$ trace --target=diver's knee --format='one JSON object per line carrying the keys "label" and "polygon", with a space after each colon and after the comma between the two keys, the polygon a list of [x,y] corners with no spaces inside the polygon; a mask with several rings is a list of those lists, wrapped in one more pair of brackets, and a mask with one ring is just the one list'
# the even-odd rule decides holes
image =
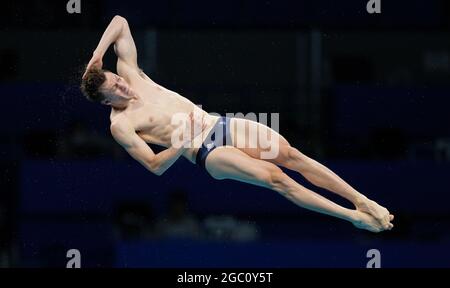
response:
{"label": "diver's knee", "polygon": [[279,158],[279,162],[285,166],[290,166],[298,164],[299,161],[304,161],[307,157],[303,154],[297,149],[296,148],[289,145],[290,146],[285,146],[280,149]]}
{"label": "diver's knee", "polygon": [[269,187],[275,190],[280,191],[284,191],[287,185],[287,182],[289,178],[279,167],[278,167],[271,169],[268,174],[268,179],[267,179]]}
{"label": "diver's knee", "polygon": [[307,172],[311,168],[314,163],[314,161],[310,158],[302,153],[297,149],[293,147],[290,147],[287,152],[288,156],[287,157],[286,163],[286,167],[292,168],[300,172]]}

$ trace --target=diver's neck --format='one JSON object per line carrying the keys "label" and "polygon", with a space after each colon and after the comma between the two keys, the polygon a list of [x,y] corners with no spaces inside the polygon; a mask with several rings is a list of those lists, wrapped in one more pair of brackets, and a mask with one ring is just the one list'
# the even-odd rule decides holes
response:
{"label": "diver's neck", "polygon": [[133,93],[127,102],[127,106],[131,105],[135,103],[138,103],[143,101],[143,99],[140,95],[133,91]]}
{"label": "diver's neck", "polygon": [[128,105],[124,106],[119,106],[121,107],[117,106],[111,105],[112,110],[115,112],[120,112],[126,109],[127,109]]}
{"label": "diver's neck", "polygon": [[125,110],[131,106],[132,105],[143,101],[143,99],[141,97],[134,93],[123,106],[111,105],[112,109],[119,111],[121,111]]}

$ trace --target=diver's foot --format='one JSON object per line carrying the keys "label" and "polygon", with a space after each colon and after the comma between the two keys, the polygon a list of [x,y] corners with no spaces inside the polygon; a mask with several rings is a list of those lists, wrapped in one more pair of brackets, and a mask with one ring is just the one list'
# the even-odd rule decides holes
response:
{"label": "diver's foot", "polygon": [[375,202],[376,201],[371,200],[364,196],[362,196],[355,204],[356,209],[360,211],[371,215],[372,216],[381,223],[384,229],[389,229],[389,225],[392,220],[394,219],[394,215],[391,215],[389,211],[384,207]]}
{"label": "diver's foot", "polygon": [[367,230],[372,232],[377,233],[387,230],[391,230],[393,228],[393,224],[392,223],[388,223],[388,225],[384,225],[374,217],[371,215],[366,213],[359,210],[354,210],[353,213],[352,224],[356,227],[360,229]]}

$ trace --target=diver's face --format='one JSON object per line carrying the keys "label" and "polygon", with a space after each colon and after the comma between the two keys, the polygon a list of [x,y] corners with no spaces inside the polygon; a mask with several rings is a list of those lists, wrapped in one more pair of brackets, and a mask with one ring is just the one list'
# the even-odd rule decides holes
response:
{"label": "diver's face", "polygon": [[103,84],[99,90],[105,95],[105,99],[101,104],[109,105],[120,108],[123,108],[127,106],[129,100],[132,98],[133,94],[132,90],[127,82],[120,76],[110,72],[105,72],[106,81]]}

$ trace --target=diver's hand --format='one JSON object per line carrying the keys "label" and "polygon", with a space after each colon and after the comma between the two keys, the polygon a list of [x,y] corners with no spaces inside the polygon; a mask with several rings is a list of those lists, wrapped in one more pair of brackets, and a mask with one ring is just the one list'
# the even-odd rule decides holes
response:
{"label": "diver's hand", "polygon": [[102,55],[94,52],[94,53],[86,68],[86,69],[85,73],[84,73],[82,78],[84,79],[86,75],[88,70],[95,67],[96,68],[101,69],[103,65],[102,59]]}

